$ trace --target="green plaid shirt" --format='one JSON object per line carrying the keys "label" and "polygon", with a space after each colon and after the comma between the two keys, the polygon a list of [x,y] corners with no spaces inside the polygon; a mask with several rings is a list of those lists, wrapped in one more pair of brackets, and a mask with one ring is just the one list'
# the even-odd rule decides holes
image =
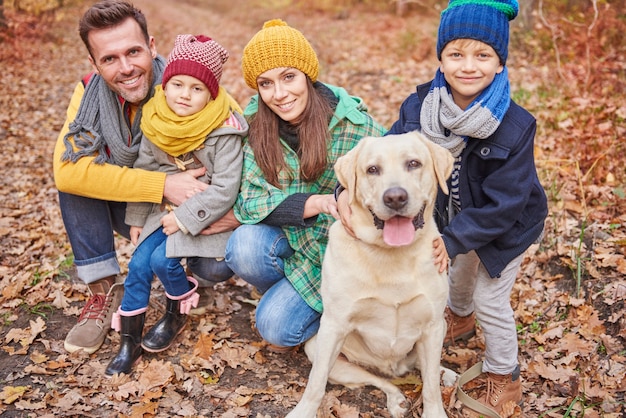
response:
{"label": "green plaid shirt", "polygon": [[[289,173],[281,172],[279,176],[280,189],[268,183],[264,178],[256,162],[253,152],[246,139],[243,146],[244,160],[241,188],[234,209],[235,215],[242,224],[255,224],[261,222],[290,195],[297,193],[333,194],[337,180],[333,168],[337,159],[353,148],[363,136],[381,136],[387,131],[370,117],[365,105],[359,97],[350,96],[343,88],[327,85],[339,100],[334,115],[329,126],[332,138],[328,152],[328,165],[324,174],[313,183],[307,183],[298,177],[291,178]],[[313,226],[307,227],[284,226],[282,229],[295,253],[285,261],[285,275],[309,306],[321,313],[322,307],[320,292],[322,258],[328,242],[328,229],[334,221],[333,217],[323,213],[318,215],[317,220]],[[295,152],[281,139],[286,162],[293,173],[300,173],[300,162]],[[244,113],[248,117],[258,110],[258,97],[254,96]]]}

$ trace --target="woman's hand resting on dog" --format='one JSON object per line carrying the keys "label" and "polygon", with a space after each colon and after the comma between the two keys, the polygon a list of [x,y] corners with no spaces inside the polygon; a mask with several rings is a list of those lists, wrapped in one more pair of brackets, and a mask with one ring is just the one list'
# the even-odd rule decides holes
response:
{"label": "woman's hand resting on dog", "polygon": [[349,205],[348,198],[348,193],[345,189],[338,194],[336,203],[337,211],[337,215],[333,215],[335,219],[340,220],[345,229],[348,234],[354,238],[357,238],[351,226],[350,219],[352,212]]}
{"label": "woman's hand resting on dog", "polygon": [[337,218],[337,204],[332,194],[314,194],[307,199],[305,203],[303,217],[304,219],[312,217],[317,215],[321,213],[325,213]]}

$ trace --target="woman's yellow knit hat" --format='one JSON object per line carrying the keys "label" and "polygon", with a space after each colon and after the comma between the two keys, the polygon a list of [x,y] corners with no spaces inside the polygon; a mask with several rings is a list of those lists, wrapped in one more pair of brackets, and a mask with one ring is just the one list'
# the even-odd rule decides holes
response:
{"label": "woman's yellow knit hat", "polygon": [[260,74],[272,69],[282,67],[290,67],[298,69],[307,75],[314,83],[317,79],[319,70],[319,62],[316,54],[312,47],[301,32],[291,27],[281,19],[266,21],[261,30],[254,35],[243,50],[242,63],[243,76],[248,86],[257,90],[257,79]]}

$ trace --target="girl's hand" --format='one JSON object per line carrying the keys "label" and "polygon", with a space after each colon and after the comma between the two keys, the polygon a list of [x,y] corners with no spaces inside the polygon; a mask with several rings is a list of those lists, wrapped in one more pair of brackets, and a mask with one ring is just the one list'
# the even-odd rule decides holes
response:
{"label": "girl's hand", "polygon": [[161,218],[161,224],[163,227],[163,232],[168,236],[173,234],[179,230],[179,227],[175,217],[174,212],[169,212]]}
{"label": "girl's hand", "polygon": [[138,239],[142,231],[143,227],[134,226],[130,226],[130,239],[132,244],[136,246],[138,241]]}

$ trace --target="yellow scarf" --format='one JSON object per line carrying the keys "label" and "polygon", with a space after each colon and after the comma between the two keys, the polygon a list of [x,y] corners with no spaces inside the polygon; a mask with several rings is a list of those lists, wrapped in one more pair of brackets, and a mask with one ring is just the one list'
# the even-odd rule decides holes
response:
{"label": "yellow scarf", "polygon": [[228,119],[232,109],[241,113],[241,109],[237,102],[232,98],[224,88],[220,86],[218,96],[209,102],[202,110],[192,115],[182,117],[175,114],[167,105],[161,85],[156,85],[154,96],[143,107],[143,112],[140,126],[144,136],[165,152],[175,157],[192,151],[200,147],[210,132],[219,127]]}

